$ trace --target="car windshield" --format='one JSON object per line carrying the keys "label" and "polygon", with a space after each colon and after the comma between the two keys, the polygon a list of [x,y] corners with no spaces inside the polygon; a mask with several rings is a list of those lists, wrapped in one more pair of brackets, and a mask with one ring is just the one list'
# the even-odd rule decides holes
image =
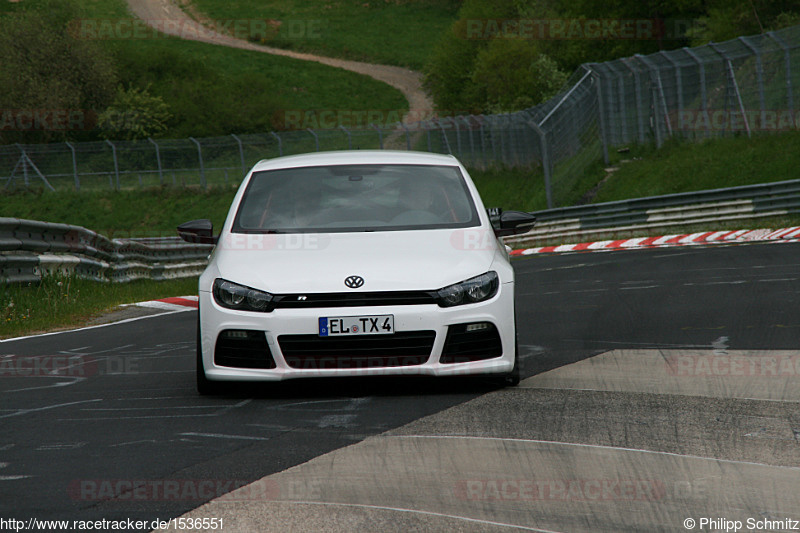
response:
{"label": "car windshield", "polygon": [[263,171],[254,173],[243,196],[232,228],[233,232],[246,233],[272,232],[283,233],[378,231],[461,228],[480,225],[474,202],[459,168],[454,166],[386,164],[382,165],[341,165],[306,167]]}

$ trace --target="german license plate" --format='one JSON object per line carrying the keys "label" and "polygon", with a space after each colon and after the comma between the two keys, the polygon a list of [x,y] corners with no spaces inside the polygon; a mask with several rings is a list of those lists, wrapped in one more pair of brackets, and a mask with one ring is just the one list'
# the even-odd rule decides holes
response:
{"label": "german license plate", "polygon": [[394,319],[393,315],[371,315],[369,316],[325,317],[319,317],[319,336],[367,335],[394,334]]}

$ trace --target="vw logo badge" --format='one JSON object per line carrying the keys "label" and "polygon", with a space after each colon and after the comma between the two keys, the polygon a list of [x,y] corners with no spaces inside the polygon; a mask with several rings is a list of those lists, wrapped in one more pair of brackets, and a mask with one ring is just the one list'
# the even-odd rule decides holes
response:
{"label": "vw logo badge", "polygon": [[366,281],[362,277],[354,275],[347,277],[344,281],[344,283],[348,288],[355,289],[362,287]]}

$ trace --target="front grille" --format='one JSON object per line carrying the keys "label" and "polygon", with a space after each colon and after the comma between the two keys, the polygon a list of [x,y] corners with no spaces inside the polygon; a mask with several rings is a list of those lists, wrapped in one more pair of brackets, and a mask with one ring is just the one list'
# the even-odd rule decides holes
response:
{"label": "front grille", "polygon": [[[494,324],[487,322],[482,323],[462,324],[449,326],[441,358],[439,363],[459,363],[477,361],[500,357],[502,353],[502,345],[498,330]],[[477,328],[472,331],[468,331],[468,325]]]}
{"label": "front grille", "polygon": [[223,330],[218,336],[214,352],[214,365],[238,368],[269,369],[276,368],[276,364],[272,356],[263,331],[245,330]]}
{"label": "front grille", "polygon": [[395,305],[414,305],[437,304],[437,298],[436,291],[389,291],[387,292],[364,292],[342,293],[282,294],[274,295],[271,305],[272,308],[303,309],[308,308],[386,306]]}
{"label": "front grille", "polygon": [[390,335],[368,335],[341,337],[321,337],[317,335],[282,335],[278,337],[278,342],[287,364],[292,368],[301,369],[334,369],[396,367],[412,366],[424,364],[430,356],[436,335],[434,331],[412,331],[408,332],[396,332]]}

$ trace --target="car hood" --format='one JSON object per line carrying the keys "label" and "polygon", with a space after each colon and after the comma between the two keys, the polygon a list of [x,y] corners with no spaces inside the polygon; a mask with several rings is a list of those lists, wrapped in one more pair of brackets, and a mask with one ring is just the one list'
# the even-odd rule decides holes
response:
{"label": "car hood", "polygon": [[477,227],[464,230],[430,230],[359,233],[250,235],[240,234],[225,234],[218,244],[212,261],[220,277],[245,285],[277,294],[303,292],[344,292],[354,290],[345,286],[344,279],[350,276],[361,276],[366,282],[358,290],[363,292],[437,289],[489,271],[499,246],[492,232]]}

